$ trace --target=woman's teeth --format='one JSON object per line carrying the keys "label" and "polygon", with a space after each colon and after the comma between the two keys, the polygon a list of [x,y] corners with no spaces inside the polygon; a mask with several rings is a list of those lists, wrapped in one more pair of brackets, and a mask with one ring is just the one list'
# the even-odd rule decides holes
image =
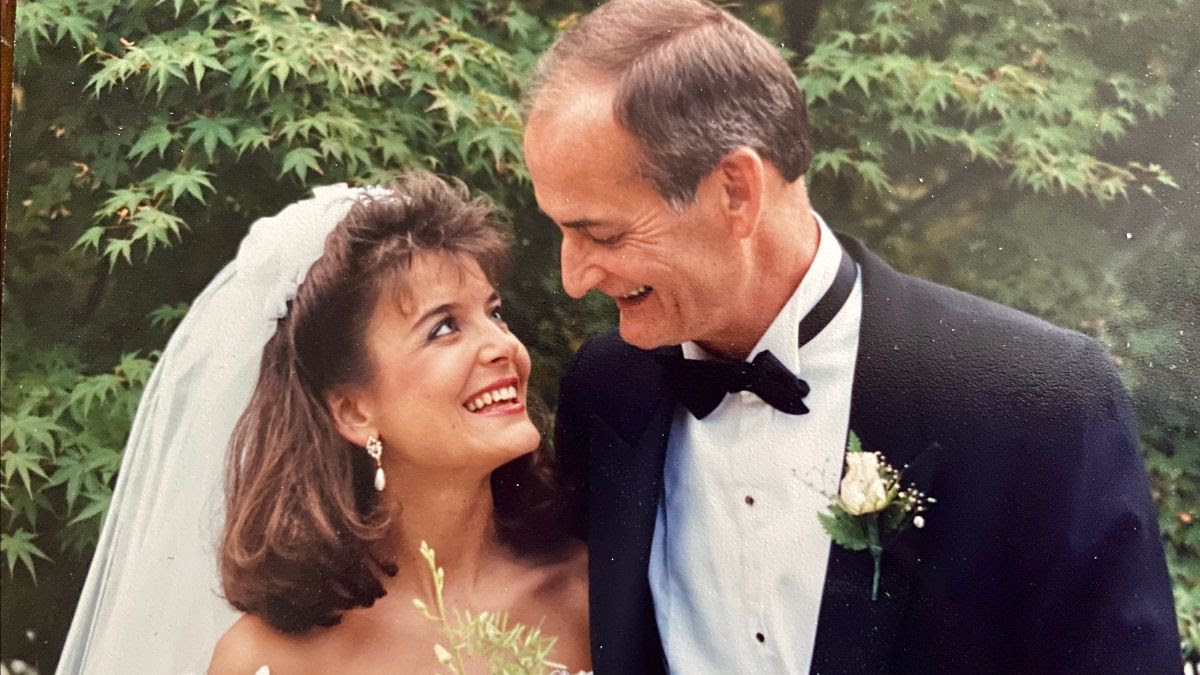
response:
{"label": "woman's teeth", "polygon": [[517,391],[515,386],[507,386],[480,395],[465,404],[466,409],[471,412],[476,412],[487,406],[511,400],[516,400],[517,396]]}

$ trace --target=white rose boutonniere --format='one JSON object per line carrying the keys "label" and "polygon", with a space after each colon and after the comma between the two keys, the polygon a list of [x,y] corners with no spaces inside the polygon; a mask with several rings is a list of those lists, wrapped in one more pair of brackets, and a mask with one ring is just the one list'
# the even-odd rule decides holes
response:
{"label": "white rose boutonniere", "polygon": [[846,471],[840,483],[838,495],[833,498],[827,513],[818,514],[821,524],[835,543],[850,550],[867,550],[873,558],[874,568],[871,597],[877,599],[883,549],[890,539],[911,525],[919,529],[924,527],[926,506],[937,501],[919,491],[913,485],[904,486],[901,481],[901,472],[888,464],[880,453],[863,452],[858,437],[851,431],[845,459]]}
{"label": "white rose boutonniere", "polygon": [[841,507],[852,515],[862,515],[879,512],[889,504],[888,486],[881,472],[881,464],[879,455],[859,451],[848,453],[846,457],[847,471],[841,482],[838,496]]}

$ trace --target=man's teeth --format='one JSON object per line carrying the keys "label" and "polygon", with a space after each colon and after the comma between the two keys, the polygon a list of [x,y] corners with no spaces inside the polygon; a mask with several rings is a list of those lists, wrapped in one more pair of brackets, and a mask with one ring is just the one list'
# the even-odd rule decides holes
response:
{"label": "man's teeth", "polygon": [[488,392],[483,393],[465,404],[468,411],[475,412],[489,405],[510,400],[516,400],[517,396],[517,391],[515,386],[507,386]]}
{"label": "man's teeth", "polygon": [[648,285],[641,285],[629,294],[622,296],[623,299],[631,300],[643,296],[648,293],[652,288]]}

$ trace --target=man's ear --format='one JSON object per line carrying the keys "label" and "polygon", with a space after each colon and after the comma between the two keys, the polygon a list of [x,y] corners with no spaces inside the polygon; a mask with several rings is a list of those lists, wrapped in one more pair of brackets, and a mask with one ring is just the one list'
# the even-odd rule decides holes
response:
{"label": "man's ear", "polygon": [[352,444],[365,447],[368,436],[377,433],[370,410],[363,399],[361,392],[348,388],[337,388],[325,393],[325,399],[336,427],[340,435]]}
{"label": "man's ear", "polygon": [[765,175],[763,161],[756,151],[746,146],[741,146],[731,151],[723,157],[717,168],[723,192],[725,210],[734,235],[740,238],[748,237],[757,226],[762,208]]}

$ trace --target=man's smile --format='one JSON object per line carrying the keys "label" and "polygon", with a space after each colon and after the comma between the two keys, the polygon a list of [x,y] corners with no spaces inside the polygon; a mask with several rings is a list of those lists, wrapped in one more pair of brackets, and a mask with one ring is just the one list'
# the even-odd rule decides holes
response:
{"label": "man's smile", "polygon": [[620,305],[632,305],[640,302],[646,298],[653,290],[651,286],[643,284],[627,294],[616,296],[615,298]]}

